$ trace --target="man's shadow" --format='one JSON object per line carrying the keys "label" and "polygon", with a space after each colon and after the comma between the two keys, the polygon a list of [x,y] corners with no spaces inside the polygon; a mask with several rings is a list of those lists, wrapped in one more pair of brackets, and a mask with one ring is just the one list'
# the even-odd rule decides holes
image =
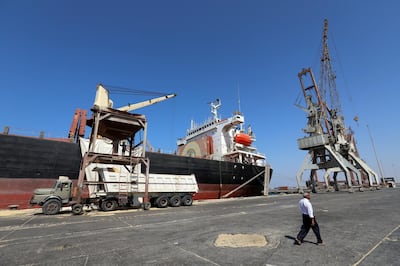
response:
{"label": "man's shadow", "polygon": [[[303,243],[310,243],[315,245],[319,245],[317,244],[319,243],[310,241],[307,240],[303,240]],[[290,239],[294,241],[296,240],[296,238],[292,236],[286,235],[284,236],[288,239]]]}

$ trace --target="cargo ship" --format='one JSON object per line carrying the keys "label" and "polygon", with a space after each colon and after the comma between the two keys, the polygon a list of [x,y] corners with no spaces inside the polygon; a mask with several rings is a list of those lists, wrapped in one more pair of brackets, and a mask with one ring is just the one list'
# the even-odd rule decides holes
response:
{"label": "cargo ship", "polygon": [[[256,140],[255,135],[250,126],[244,131],[244,117],[242,113],[236,111],[231,117],[224,119],[219,118],[218,111],[221,105],[221,100],[216,100],[210,104],[212,116],[205,122],[197,125],[193,120],[185,136],[177,140],[177,151],[173,154],[157,152],[149,150],[146,154],[150,161],[150,173],[157,174],[195,175],[200,191],[194,196],[194,200],[252,196],[263,195],[265,181],[269,182],[273,171],[268,164],[265,155],[258,152],[253,144]],[[28,208],[30,196],[35,188],[52,186],[59,176],[67,176],[74,180],[78,178],[82,156],[80,143],[83,137],[79,137],[77,141],[72,141],[71,137],[63,139],[54,139],[31,137],[10,134],[6,131],[0,134],[0,209],[13,208]],[[78,129],[82,129],[87,120],[85,116]],[[73,125],[78,123],[73,121]]]}

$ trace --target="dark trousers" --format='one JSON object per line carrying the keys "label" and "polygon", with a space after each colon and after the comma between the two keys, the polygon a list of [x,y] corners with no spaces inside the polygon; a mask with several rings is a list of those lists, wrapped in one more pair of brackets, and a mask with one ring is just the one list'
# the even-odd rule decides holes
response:
{"label": "dark trousers", "polygon": [[302,216],[303,220],[303,224],[297,236],[297,238],[298,240],[303,241],[306,236],[311,228],[313,231],[316,237],[318,242],[322,242],[322,237],[321,239],[320,233],[319,226],[315,218],[314,216],[314,218],[315,222],[313,227],[311,224],[312,224],[312,219],[307,215],[303,214]]}

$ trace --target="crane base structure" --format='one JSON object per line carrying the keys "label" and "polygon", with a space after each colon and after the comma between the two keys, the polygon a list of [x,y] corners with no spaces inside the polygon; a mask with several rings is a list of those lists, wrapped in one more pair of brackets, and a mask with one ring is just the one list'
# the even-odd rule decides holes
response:
{"label": "crane base structure", "polygon": [[[325,189],[327,191],[338,191],[342,188],[346,189],[350,192],[354,192],[355,188],[362,192],[365,188],[376,189],[380,189],[380,184],[379,179],[376,173],[360,158],[353,153],[349,152],[348,156],[344,156],[329,145],[322,145],[324,146],[315,147],[310,149],[296,175],[299,192],[303,192],[302,185],[302,178],[305,171],[310,170],[310,178],[306,185],[309,188],[314,192],[321,189]],[[318,171],[324,171],[323,182],[319,182],[317,174]],[[344,180],[339,180],[340,173],[344,173]],[[300,138],[298,142],[303,141]]]}

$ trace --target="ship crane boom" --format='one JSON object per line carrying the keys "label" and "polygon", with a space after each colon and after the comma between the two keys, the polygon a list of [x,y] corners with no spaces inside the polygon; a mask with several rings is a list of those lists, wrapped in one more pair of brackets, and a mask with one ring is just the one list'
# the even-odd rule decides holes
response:
{"label": "ship crane boom", "polygon": [[[339,94],[336,85],[336,75],[334,71],[332,66],[331,59],[328,46],[328,21],[326,18],[324,21],[324,25],[322,43],[322,48],[323,46],[321,58],[320,79],[320,84],[321,92],[325,101],[329,102],[330,108],[336,110],[337,113],[340,114],[342,113],[342,109]],[[325,98],[329,96],[329,100]]]}
{"label": "ship crane boom", "polygon": [[156,98],[151,99],[141,102],[133,104],[131,104],[118,108],[117,109],[117,110],[124,111],[128,112],[131,111],[141,108],[158,103],[159,102],[164,101],[171,98],[176,97],[176,94],[170,94]]}
{"label": "ship crane boom", "polygon": [[[176,97],[176,94],[170,94],[151,99],[137,103],[133,104],[129,104],[115,109],[121,111],[129,112],[135,110],[151,105],[164,101],[168,99]],[[94,105],[103,108],[113,108],[113,103],[111,99],[109,97],[109,93],[107,89],[101,84],[100,83],[97,87],[97,89],[96,96]]]}

